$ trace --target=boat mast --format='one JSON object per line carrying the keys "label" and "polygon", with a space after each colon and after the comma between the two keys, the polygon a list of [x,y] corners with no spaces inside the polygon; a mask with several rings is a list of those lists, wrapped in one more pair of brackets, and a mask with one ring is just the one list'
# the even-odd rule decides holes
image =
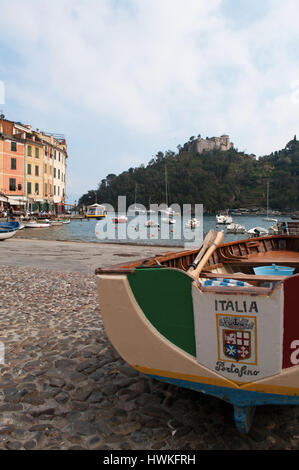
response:
{"label": "boat mast", "polygon": [[269,205],[269,182],[267,182],[267,217],[268,219]]}
{"label": "boat mast", "polygon": [[167,167],[165,164],[165,180],[166,196],[166,204],[168,208],[168,189],[167,184],[168,186],[167,179]]}

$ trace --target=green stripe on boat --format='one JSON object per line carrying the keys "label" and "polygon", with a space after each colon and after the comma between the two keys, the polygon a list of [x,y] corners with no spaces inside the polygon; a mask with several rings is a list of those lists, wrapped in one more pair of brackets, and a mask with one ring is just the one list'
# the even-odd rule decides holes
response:
{"label": "green stripe on boat", "polygon": [[194,326],[194,320],[192,296],[192,280],[189,276],[178,270],[159,268],[139,268],[132,274],[128,275],[128,280],[131,288],[136,300],[146,317],[150,322],[164,337],[177,346],[188,353],[196,357],[196,350]]}

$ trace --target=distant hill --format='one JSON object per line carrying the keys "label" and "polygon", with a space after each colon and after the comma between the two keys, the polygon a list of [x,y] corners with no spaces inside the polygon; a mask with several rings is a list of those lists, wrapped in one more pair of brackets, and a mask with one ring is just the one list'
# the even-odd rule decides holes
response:
{"label": "distant hill", "polygon": [[197,153],[187,145],[178,146],[178,153],[172,151],[160,152],[146,166],[142,165],[136,168],[130,168],[118,175],[110,174],[100,182],[97,190],[90,190],[80,198],[78,205],[90,205],[96,201],[117,206],[117,199],[119,195],[127,197],[127,205],[134,204],[135,188],[137,184],[137,202],[148,207],[149,202],[160,204],[165,202],[165,167],[167,167],[168,183],[168,199],[169,205],[173,203],[184,204],[203,203],[205,211],[211,213],[228,208],[251,207],[266,207],[266,183],[270,181],[270,208],[279,210],[290,209],[299,209],[299,142],[295,136],[283,149],[257,159],[253,156],[248,155],[233,148],[226,151],[214,150]]}

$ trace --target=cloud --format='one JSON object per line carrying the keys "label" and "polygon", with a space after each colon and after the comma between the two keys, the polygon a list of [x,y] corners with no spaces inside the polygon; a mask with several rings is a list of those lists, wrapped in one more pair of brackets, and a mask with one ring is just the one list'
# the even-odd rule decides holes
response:
{"label": "cloud", "polygon": [[[34,0],[7,2],[0,0],[1,16],[0,43],[3,60],[0,64],[0,79],[5,80],[7,101],[28,111],[28,121],[33,115],[38,123],[68,134],[78,144],[72,148],[72,157],[76,170],[71,179],[77,183],[83,175],[86,180],[96,177],[79,171],[81,152],[87,139],[92,148],[88,149],[89,167],[98,165],[97,182],[110,171],[109,167],[124,169],[129,155],[134,155],[134,162],[140,154],[140,163],[148,161],[157,150],[164,150],[182,143],[192,135],[213,135],[229,133],[238,148],[261,155],[282,147],[298,130],[299,95],[297,85],[299,78],[299,62],[297,52],[299,34],[296,22],[299,12],[298,0],[265,0],[262,7],[258,1],[212,0],[124,0],[120,1],[102,0]],[[101,148],[105,148],[105,158],[100,160],[98,156]]]}

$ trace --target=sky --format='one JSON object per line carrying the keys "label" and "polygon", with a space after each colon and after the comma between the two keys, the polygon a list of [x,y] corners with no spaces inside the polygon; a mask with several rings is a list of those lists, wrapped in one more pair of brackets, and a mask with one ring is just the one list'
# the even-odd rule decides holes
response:
{"label": "sky", "polygon": [[176,150],[193,136],[211,137],[228,133],[237,149],[260,156],[285,147],[286,143],[299,133],[299,31],[298,27],[299,9],[298,0],[93,0],[0,0],[0,108],[8,119],[23,122],[43,131],[64,134],[68,142],[67,201],[73,202],[90,189],[96,189],[101,180],[111,173],[119,174],[129,168],[147,164],[159,151]]}

